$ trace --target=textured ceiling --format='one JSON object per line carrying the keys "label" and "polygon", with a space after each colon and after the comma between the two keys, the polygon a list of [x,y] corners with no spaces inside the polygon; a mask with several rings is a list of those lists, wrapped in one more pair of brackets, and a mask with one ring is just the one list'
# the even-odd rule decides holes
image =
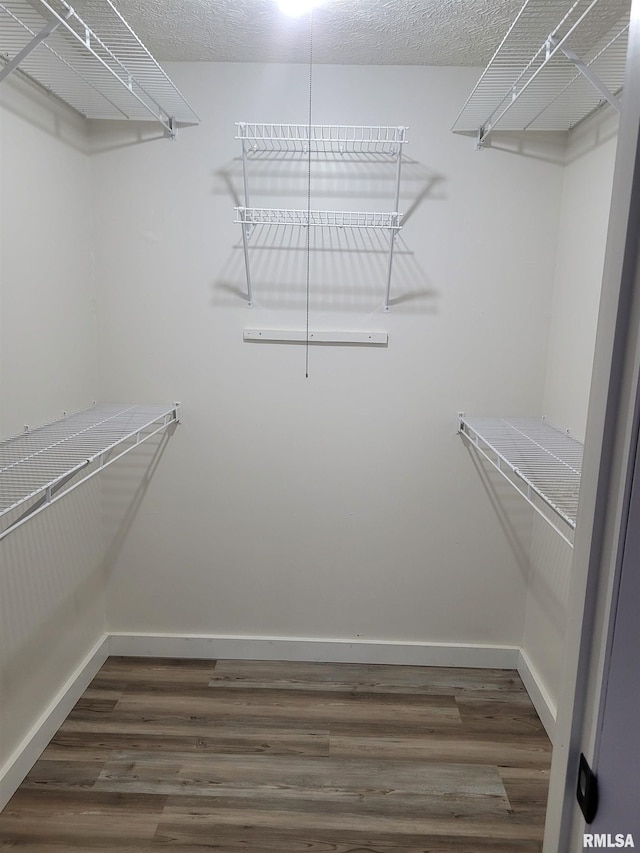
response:
{"label": "textured ceiling", "polygon": [[[327,0],[326,4],[313,12],[313,59],[317,63],[368,64],[486,65],[522,5],[522,0]],[[309,57],[309,17],[289,18],[279,11],[275,0],[114,0],[116,6],[148,49],[160,61],[307,62]],[[81,0],[73,5],[79,10],[97,0]]]}

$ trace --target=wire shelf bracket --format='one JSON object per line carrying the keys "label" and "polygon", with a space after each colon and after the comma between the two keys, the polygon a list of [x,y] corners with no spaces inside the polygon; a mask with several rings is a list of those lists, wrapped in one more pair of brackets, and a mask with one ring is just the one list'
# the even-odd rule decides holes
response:
{"label": "wire shelf bracket", "polygon": [[[9,524],[0,530],[0,541],[35,515],[149,439],[181,421],[182,411],[179,402],[171,405],[144,405],[98,404],[33,430],[26,428],[23,434],[0,442],[0,519],[9,520]],[[25,511],[15,518],[21,507]]]}
{"label": "wire shelf bracket", "polygon": [[476,148],[482,149],[494,130],[531,130],[566,131],[607,102],[620,112],[621,107],[620,92],[623,84],[630,13],[630,0],[526,0],[518,15],[465,104],[452,128],[453,132],[476,136]]}
{"label": "wire shelf bracket", "polygon": [[[403,146],[407,143],[406,126],[335,125],[279,124],[237,122],[237,138],[241,143],[242,151],[244,206],[236,206],[236,223],[241,224],[248,299],[248,306],[254,305],[253,298],[249,246],[256,225],[374,229],[387,229],[389,236],[388,260],[384,303],[384,311],[390,311],[390,294],[395,242],[401,227],[402,214],[398,214]],[[396,163],[393,212],[327,211],[252,207],[250,202],[249,179],[249,163],[252,158],[271,153],[294,155],[324,154],[341,156],[375,155]]]}
{"label": "wire shelf bracket", "polygon": [[0,0],[0,58],[5,63],[0,70],[0,82],[16,69],[50,93],[54,94],[86,118],[154,120],[161,124],[167,137],[175,138],[178,125],[198,125],[199,119],[189,104],[132,30],[110,0],[94,3],[83,12],[84,19],[64,0]]}
{"label": "wire shelf bracket", "polygon": [[469,417],[459,412],[459,433],[469,447],[490,464],[522,495],[539,515],[572,547],[575,530],[582,468],[583,446],[580,442],[542,420],[526,418],[510,418]]}

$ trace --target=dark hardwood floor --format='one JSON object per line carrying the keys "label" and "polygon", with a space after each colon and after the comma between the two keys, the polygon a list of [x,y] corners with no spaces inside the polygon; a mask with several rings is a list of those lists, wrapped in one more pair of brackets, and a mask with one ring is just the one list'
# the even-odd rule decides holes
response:
{"label": "dark hardwood floor", "polygon": [[173,851],[249,851],[255,853],[531,853],[541,850],[551,753],[549,740],[515,671],[307,663],[109,658],[0,816],[0,848],[45,853],[67,850]]}

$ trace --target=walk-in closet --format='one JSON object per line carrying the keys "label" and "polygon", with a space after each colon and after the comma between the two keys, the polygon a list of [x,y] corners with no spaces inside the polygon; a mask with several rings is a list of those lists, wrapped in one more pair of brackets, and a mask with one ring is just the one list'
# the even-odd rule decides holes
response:
{"label": "walk-in closet", "polygon": [[471,853],[579,853],[589,832],[640,842],[631,768],[610,784],[607,755],[634,768],[638,731],[626,709],[638,683],[627,677],[638,627],[620,608],[633,598],[634,461],[638,435],[640,0],[487,0],[477,3],[257,0],[170,4],[162,0],[0,0],[0,808],[0,847],[19,850],[337,851]]}

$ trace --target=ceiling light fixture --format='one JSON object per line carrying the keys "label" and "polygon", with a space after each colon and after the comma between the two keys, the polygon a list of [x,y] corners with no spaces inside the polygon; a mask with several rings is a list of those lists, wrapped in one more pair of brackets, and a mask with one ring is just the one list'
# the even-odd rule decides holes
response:
{"label": "ceiling light fixture", "polygon": [[323,5],[326,0],[278,0],[278,6],[283,13],[292,17],[299,17],[310,12],[315,8],[321,5]]}

